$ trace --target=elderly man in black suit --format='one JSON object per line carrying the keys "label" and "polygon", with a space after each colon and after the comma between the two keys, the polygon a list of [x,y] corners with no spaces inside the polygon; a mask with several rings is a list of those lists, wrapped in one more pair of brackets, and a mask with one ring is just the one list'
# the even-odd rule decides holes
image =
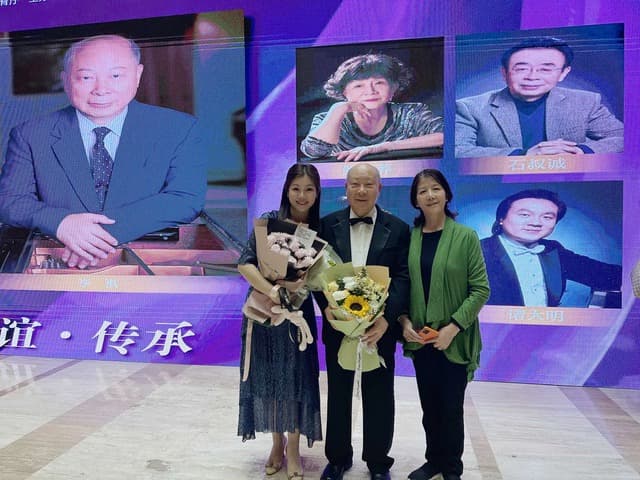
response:
{"label": "elderly man in black suit", "polygon": [[[394,422],[394,358],[399,315],[405,311],[408,295],[408,270],[407,266],[409,227],[406,223],[377,206],[376,202],[382,187],[378,169],[368,164],[358,164],[349,170],[346,182],[346,191],[349,207],[328,215],[321,220],[321,235],[335,250],[345,262],[351,262],[355,265],[381,265],[389,267],[391,282],[384,315],[378,318],[362,338],[367,345],[377,345],[378,352],[384,359],[386,366],[362,374],[362,390],[364,437],[362,458],[367,464],[372,479],[381,480],[390,478],[389,471],[394,459],[388,456],[392,442]],[[321,476],[322,480],[339,480],[352,465],[353,449],[351,443],[351,419],[354,372],[342,368],[338,363],[338,352],[343,334],[332,328],[327,319],[331,314],[324,301],[320,305],[323,310],[322,338],[325,345],[328,383],[328,403],[325,453],[329,461]]]}

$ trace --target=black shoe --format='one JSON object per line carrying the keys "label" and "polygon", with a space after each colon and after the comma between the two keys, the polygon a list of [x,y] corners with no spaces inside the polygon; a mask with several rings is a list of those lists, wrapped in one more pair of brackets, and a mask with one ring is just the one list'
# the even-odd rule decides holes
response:
{"label": "black shoe", "polygon": [[434,477],[441,473],[439,469],[428,463],[424,463],[423,465],[409,474],[408,479],[413,480],[429,480]]}
{"label": "black shoe", "polygon": [[457,474],[453,473],[446,473],[444,474],[443,475],[443,480],[461,480],[461,476]]}
{"label": "black shoe", "polygon": [[385,472],[379,473],[381,472],[375,473],[371,472],[370,475],[371,480],[389,480],[391,479],[390,475],[389,471]]}
{"label": "black shoe", "polygon": [[342,480],[344,473],[352,467],[352,462],[349,462],[345,464],[333,464],[329,463],[325,468],[320,478],[322,480]]}

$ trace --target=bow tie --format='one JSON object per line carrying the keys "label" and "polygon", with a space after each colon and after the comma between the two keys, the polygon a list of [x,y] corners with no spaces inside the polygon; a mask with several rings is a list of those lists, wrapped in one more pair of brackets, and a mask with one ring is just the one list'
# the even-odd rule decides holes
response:
{"label": "bow tie", "polygon": [[530,248],[524,247],[517,247],[513,249],[513,254],[517,256],[518,255],[522,255],[526,254],[537,255],[541,253],[545,250],[545,246],[543,245],[537,245]]}
{"label": "bow tie", "polygon": [[349,218],[349,222],[351,226],[355,225],[361,222],[368,224],[373,224],[373,220],[371,217],[367,216],[365,217],[359,217]]}

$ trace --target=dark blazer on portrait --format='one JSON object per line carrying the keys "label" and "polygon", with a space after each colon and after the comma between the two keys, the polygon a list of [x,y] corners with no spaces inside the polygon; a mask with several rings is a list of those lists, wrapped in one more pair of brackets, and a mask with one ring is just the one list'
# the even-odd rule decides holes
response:
{"label": "dark blazer on portrait", "polygon": [[[547,291],[548,306],[554,307],[558,306],[566,289],[566,281],[571,280],[589,286],[592,290],[615,291],[621,289],[622,267],[618,265],[604,263],[585,256],[579,255],[563,247],[559,242],[552,240],[542,240],[538,242],[546,247],[539,255]],[[486,304],[523,306],[524,302],[515,269],[498,236],[495,235],[481,240],[481,246],[485,259],[491,292],[490,297]]]}
{"label": "dark blazer on portrait", "polygon": [[[206,154],[196,120],[193,116],[165,108],[152,106],[133,101],[129,105],[114,162],[114,166],[103,213],[117,222],[103,227],[121,243],[133,240],[147,233],[180,223],[193,221],[203,207],[206,184]],[[54,237],[60,221],[69,214],[89,212],[99,213],[98,199],[94,188],[88,159],[82,142],[75,109],[71,106],[22,124],[11,130],[5,162],[0,177],[0,222],[29,229],[35,229]]]}

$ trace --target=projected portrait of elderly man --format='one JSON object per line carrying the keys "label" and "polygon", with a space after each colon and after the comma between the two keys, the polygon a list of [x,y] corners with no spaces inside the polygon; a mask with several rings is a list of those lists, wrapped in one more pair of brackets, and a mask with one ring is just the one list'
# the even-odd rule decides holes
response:
{"label": "projected portrait of elderly man", "polygon": [[301,151],[308,158],[318,158],[334,156],[340,161],[357,161],[370,154],[400,150],[443,146],[443,125],[442,118],[433,114],[427,105],[420,103],[399,103],[392,100],[409,86],[412,80],[412,74],[409,68],[397,58],[383,54],[366,54],[353,57],[343,62],[325,83],[324,88],[327,96],[338,101],[327,111],[315,115],[308,134],[301,144]]}
{"label": "projected portrait of elderly man", "polygon": [[87,267],[108,256],[116,245],[134,240],[147,233],[180,223],[192,221],[202,209],[206,187],[206,163],[196,119],[181,112],[140,103],[134,100],[143,71],[139,48],[134,42],[120,36],[106,35],[86,39],[72,45],[65,55],[62,78],[70,106],[12,128],[0,180],[0,223],[36,230],[56,238],[66,246],[62,258],[71,267]]}
{"label": "projected portrait of elderly man", "polygon": [[523,306],[559,306],[569,279],[598,291],[618,291],[621,287],[621,266],[602,262],[570,251],[557,241],[547,239],[553,232],[557,224],[566,214],[568,208],[556,193],[545,189],[531,189],[518,192],[502,200],[497,208],[491,236],[481,240],[481,246],[484,254],[491,291],[487,304]]}
{"label": "projected portrait of elderly man", "polygon": [[506,51],[501,58],[501,72],[506,84],[506,88],[456,100],[455,157],[531,155],[568,155],[610,152],[621,152],[623,148],[623,124],[603,105],[601,95],[595,92],[565,88],[558,86],[571,72],[574,53],[567,43],[553,37],[536,37],[527,39]]}

